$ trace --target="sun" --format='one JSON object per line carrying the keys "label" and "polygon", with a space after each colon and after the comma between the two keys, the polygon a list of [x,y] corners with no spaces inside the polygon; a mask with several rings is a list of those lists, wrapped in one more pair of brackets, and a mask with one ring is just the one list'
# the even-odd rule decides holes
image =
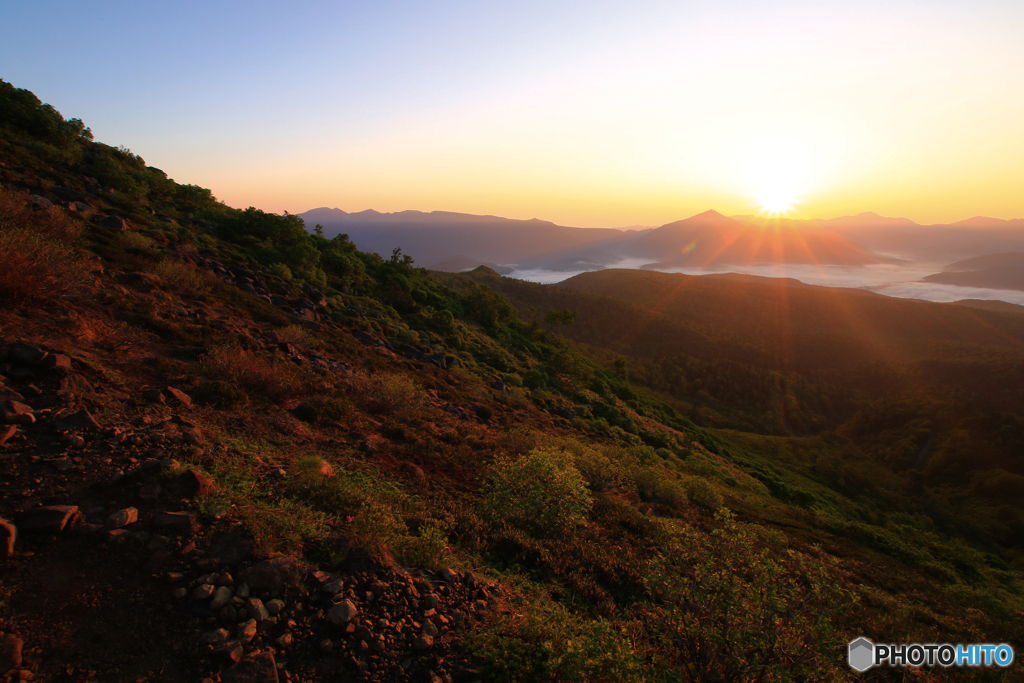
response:
{"label": "sun", "polygon": [[780,189],[775,189],[770,191],[762,192],[759,197],[760,213],[772,216],[783,216],[787,215],[793,211],[798,200],[793,191]]}

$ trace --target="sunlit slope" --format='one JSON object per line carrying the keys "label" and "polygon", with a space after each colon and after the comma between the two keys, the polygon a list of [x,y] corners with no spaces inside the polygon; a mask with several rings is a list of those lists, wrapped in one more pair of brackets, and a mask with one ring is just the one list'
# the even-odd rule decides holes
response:
{"label": "sunlit slope", "polygon": [[[954,396],[996,409],[1024,410],[1024,317],[993,311],[882,296],[863,291],[817,287],[771,280],[673,274],[633,270],[607,270],[578,275],[557,285],[545,286],[477,274],[511,298],[524,313],[563,308],[579,311],[574,323],[560,332],[571,339],[628,356],[655,359],[678,358],[736,366],[718,379],[720,395],[733,394],[736,406],[747,406],[755,394],[767,405],[774,395],[799,382],[809,383],[808,398],[822,403],[821,413],[834,412],[847,399],[919,391],[935,396]],[[781,388],[760,386],[780,383],[764,373],[781,373],[789,378]],[[743,388],[753,383],[761,389]]]}
{"label": "sunlit slope", "polygon": [[765,359],[772,359],[780,369],[826,368],[855,361],[899,361],[947,355],[951,346],[988,346],[994,351],[1024,353],[1024,321],[979,311],[921,301],[870,295],[860,291],[808,286],[797,287],[714,277],[702,277],[633,270],[608,270],[578,275],[561,283],[557,287],[614,298],[669,317],[689,321],[717,337],[736,337],[738,342],[758,348]]}

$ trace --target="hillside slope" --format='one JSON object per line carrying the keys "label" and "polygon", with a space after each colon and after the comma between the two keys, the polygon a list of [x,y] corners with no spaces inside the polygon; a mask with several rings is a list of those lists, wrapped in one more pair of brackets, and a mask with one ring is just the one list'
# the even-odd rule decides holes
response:
{"label": "hillside slope", "polygon": [[[465,275],[427,273],[397,252],[389,259],[357,250],[350,240],[310,234],[298,217],[223,206],[204,188],[175,182],[132,152],[93,141],[88,129],[0,80],[0,462],[0,672],[14,681],[646,681],[853,680],[845,661],[846,642],[863,635],[879,642],[1017,642],[1024,633],[1021,598],[1024,476],[989,458],[990,440],[1011,443],[1024,432],[994,412],[929,441],[932,428],[954,416],[959,404],[898,400],[861,411],[841,431],[798,436],[700,427],[672,407],[675,401],[630,382],[633,370],[601,349],[576,347],[539,321],[525,320],[498,290],[510,282],[486,271]],[[993,354],[1015,349],[1012,324],[990,321]],[[694,346],[714,353],[719,339],[688,320]],[[937,670],[933,680],[964,680],[964,672]],[[762,353],[755,339],[730,346]],[[643,309],[620,301],[624,315]],[[666,330],[684,329],[665,314]]]}

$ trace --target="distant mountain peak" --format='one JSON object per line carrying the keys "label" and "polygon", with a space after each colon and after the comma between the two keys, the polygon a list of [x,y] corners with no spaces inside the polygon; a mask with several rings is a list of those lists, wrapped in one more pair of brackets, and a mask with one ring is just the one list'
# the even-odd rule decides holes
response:
{"label": "distant mountain peak", "polygon": [[712,209],[710,209],[702,213],[693,216],[690,218],[705,218],[709,219],[714,218],[728,218],[720,213]]}

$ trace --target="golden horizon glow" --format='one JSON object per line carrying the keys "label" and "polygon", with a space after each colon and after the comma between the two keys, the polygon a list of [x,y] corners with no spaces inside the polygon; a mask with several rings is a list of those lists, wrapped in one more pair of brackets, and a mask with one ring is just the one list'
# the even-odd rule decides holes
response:
{"label": "golden horizon glow", "polygon": [[[53,26],[44,3],[15,3],[7,22],[19,28],[0,44],[5,81],[32,90],[67,116],[81,118],[101,142],[128,147],[179,182],[200,185],[231,206],[298,213],[324,205],[354,211],[436,210],[540,219],[575,227],[658,226],[712,209],[729,216],[773,212],[795,218],[834,218],[868,211],[927,224],[954,222],[972,217],[1024,218],[1024,4],[1000,1],[905,3],[814,3],[803,0],[757,3],[752,0],[585,4],[524,2],[459,6],[325,3],[311,23],[307,11],[254,9],[241,24],[233,10],[211,7],[202,22],[158,3],[100,18],[85,13],[74,26]],[[94,48],[96,36],[134,35],[141,44],[207,45],[169,61],[157,52],[126,61]],[[72,59],[93,77],[88,88],[63,65]]]}

